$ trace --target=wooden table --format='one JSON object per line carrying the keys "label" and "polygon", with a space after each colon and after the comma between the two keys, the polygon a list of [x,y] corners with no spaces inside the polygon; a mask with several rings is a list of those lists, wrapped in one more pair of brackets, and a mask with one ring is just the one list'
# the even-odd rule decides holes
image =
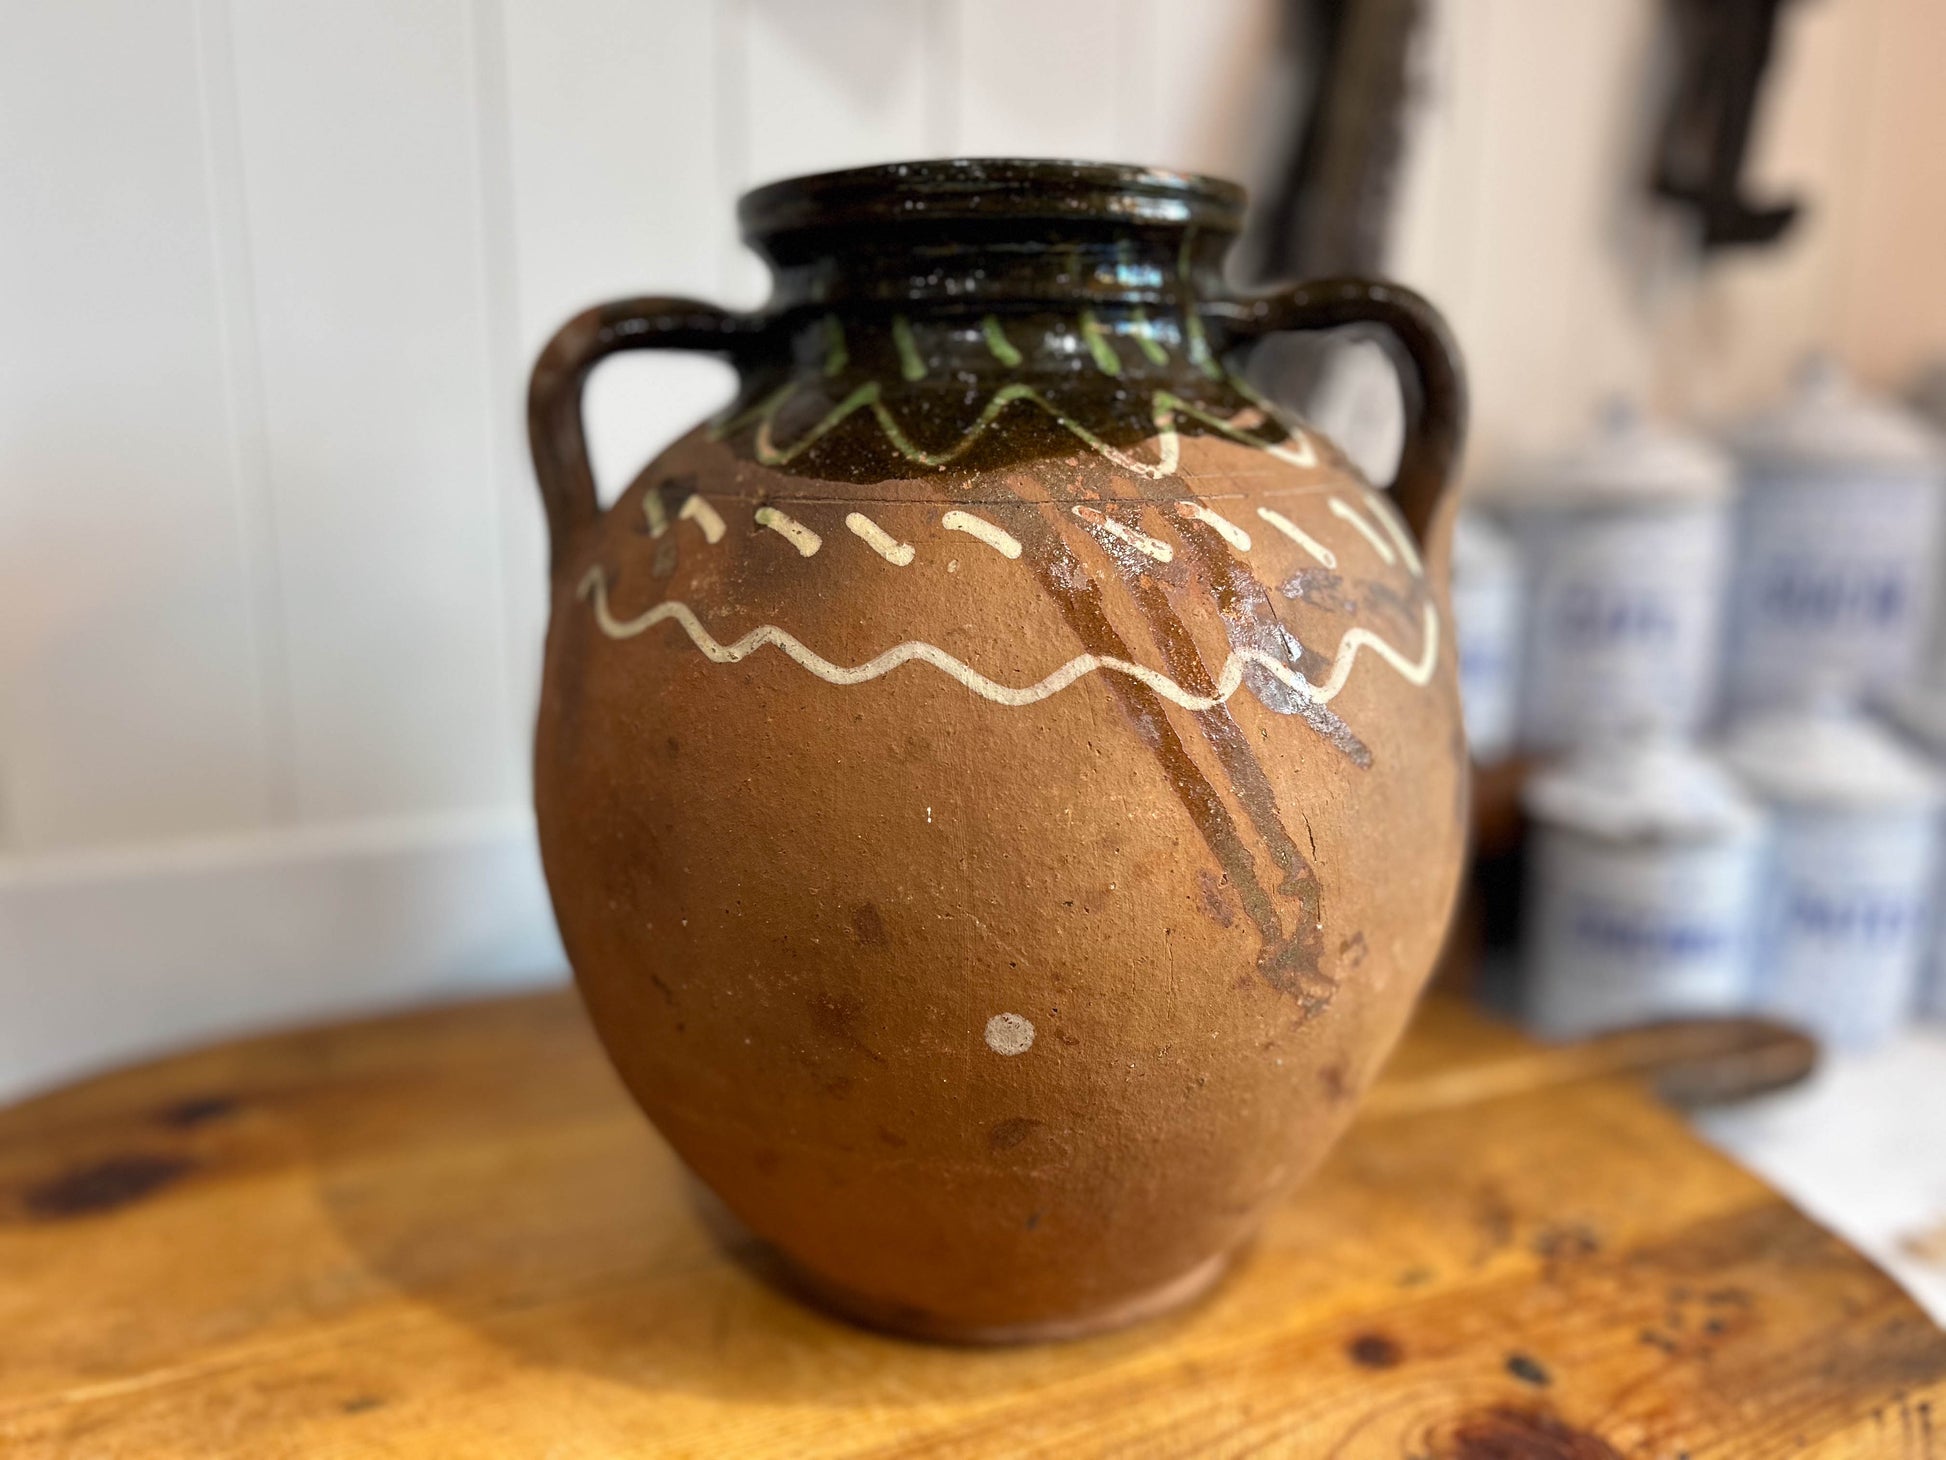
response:
{"label": "wooden table", "polygon": [[569,996],[549,993],[236,1044],[105,1077],[0,1113],[0,1453],[8,1457],[411,1457],[1276,1455],[1475,1460],[1599,1460],[1603,1457],[1946,1456],[1946,1337],[1861,1257],[1707,1148],[1642,1088],[1588,1060],[1545,1053],[1451,1005],[1431,1004],[1327,1169],[1277,1215],[1252,1258],[1200,1309],[1137,1330],[1068,1346],[974,1352],[913,1345],[852,1330],[777,1295],[711,1241],[672,1156],[626,1101]]}

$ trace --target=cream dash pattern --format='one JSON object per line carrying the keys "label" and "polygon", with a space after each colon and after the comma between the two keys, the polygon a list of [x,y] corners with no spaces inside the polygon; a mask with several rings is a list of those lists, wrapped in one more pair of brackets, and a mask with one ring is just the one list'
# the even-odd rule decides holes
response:
{"label": "cream dash pattern", "polygon": [[725,536],[726,526],[721,516],[707,500],[698,494],[691,494],[678,512],[679,519],[695,521],[703,533],[706,541],[713,546]]}
{"label": "cream dash pattern", "polygon": [[757,509],[755,519],[758,524],[777,533],[792,545],[801,556],[808,558],[816,554],[822,546],[822,539],[815,531],[773,507],[765,506]]}
{"label": "cream dash pattern", "polygon": [[1078,504],[1070,509],[1077,518],[1157,561],[1166,564],[1173,560],[1173,548],[1168,544],[1130,527],[1091,507]]}
{"label": "cream dash pattern", "polygon": [[704,657],[717,664],[737,663],[764,646],[775,646],[796,664],[828,683],[845,686],[872,681],[907,663],[924,662],[989,701],[1014,708],[1044,701],[1095,672],[1112,672],[1135,679],[1186,711],[1201,712],[1225,703],[1244,682],[1246,668],[1254,666],[1316,704],[1327,704],[1342,691],[1362,650],[1368,649],[1409,683],[1421,689],[1430,682],[1437,662],[1440,619],[1430,601],[1422,606],[1422,644],[1418,658],[1409,658],[1370,629],[1355,625],[1343,634],[1324,683],[1316,684],[1271,655],[1249,647],[1233,650],[1214,680],[1215,695],[1195,695],[1159,671],[1118,658],[1093,654],[1078,655],[1033,684],[1015,687],[996,682],[940,648],[920,641],[905,641],[856,666],[841,666],[819,655],[786,630],[763,624],[727,645],[714,638],[685,603],[670,599],[629,620],[617,620],[609,609],[606,573],[597,565],[579,583],[578,595],[591,603],[598,628],[611,640],[631,639],[666,621],[677,622]]}
{"label": "cream dash pattern", "polygon": [[962,532],[973,537],[991,547],[1010,560],[1018,560],[1023,548],[1015,537],[998,526],[979,517],[959,509],[947,510],[941,519],[941,525],[945,530]]}
{"label": "cream dash pattern", "polygon": [[1338,562],[1335,552],[1299,527],[1286,516],[1268,507],[1258,507],[1258,516],[1310,554],[1319,564],[1328,569],[1336,569]]}
{"label": "cream dash pattern", "polygon": [[1328,506],[1333,515],[1353,526],[1387,565],[1394,565],[1399,557],[1392,543],[1355,508],[1334,495],[1328,502]]}
{"label": "cream dash pattern", "polygon": [[1186,520],[1198,521],[1210,527],[1237,552],[1249,552],[1252,546],[1252,540],[1247,531],[1200,503],[1189,501],[1175,503],[1177,515]]}
{"label": "cream dash pattern", "polygon": [[902,542],[888,534],[870,518],[854,510],[845,519],[846,527],[882,558],[897,567],[907,567],[914,559],[917,549],[911,544]]}

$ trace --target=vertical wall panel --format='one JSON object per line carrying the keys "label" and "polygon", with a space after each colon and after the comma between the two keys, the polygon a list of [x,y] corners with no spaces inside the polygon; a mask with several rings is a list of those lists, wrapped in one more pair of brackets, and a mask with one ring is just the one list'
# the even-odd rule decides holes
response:
{"label": "vertical wall panel", "polygon": [[298,809],[310,821],[459,808],[505,801],[516,782],[509,724],[491,465],[492,417],[482,362],[487,343],[477,145],[466,7],[458,0],[354,0],[325,7],[239,6],[232,15],[238,109],[262,365],[268,457],[289,659]]}
{"label": "vertical wall panel", "polygon": [[[578,309],[607,299],[647,293],[720,298],[736,236],[729,211],[717,92],[722,16],[713,0],[499,0],[504,22],[502,58],[512,251],[518,306],[515,352],[510,376],[493,404],[513,430],[516,465],[508,480],[506,567],[515,715],[520,726],[531,725],[546,612],[545,529],[519,423],[527,369],[552,332]],[[610,496],[649,458],[730,395],[729,368],[713,359],[658,353],[617,356],[597,368],[584,404],[596,479]]]}
{"label": "vertical wall panel", "polygon": [[20,851],[131,840],[253,824],[265,815],[267,770],[248,569],[239,526],[223,331],[212,232],[195,16],[187,0],[71,0],[59,5],[8,5],[0,54],[0,444],[0,574],[9,608],[0,620],[0,815]]}
{"label": "vertical wall panel", "polygon": [[1119,97],[1121,141],[1116,154],[1129,160],[1254,182],[1272,160],[1280,139],[1273,134],[1284,118],[1271,114],[1266,63],[1275,51],[1280,6],[1273,0],[1205,0],[1188,7],[1175,0],[1138,0],[1124,4],[1123,48],[1128,67]]}
{"label": "vertical wall panel", "polygon": [[792,175],[923,156],[926,142],[928,66],[925,5],[919,0],[825,0],[813,7],[791,0],[750,0],[743,43],[747,109],[746,162],[749,185]]}
{"label": "vertical wall panel", "polygon": [[[1753,201],[1799,195],[1809,207],[1780,245],[1760,250],[1724,250],[1699,274],[1685,279],[1659,318],[1656,351],[1664,399],[1704,415],[1736,413],[1781,389],[1797,360],[1809,349],[1834,343],[1839,319],[1844,269],[1858,253],[1856,204],[1864,161],[1880,146],[1908,148],[1907,138],[1870,136],[1869,37],[1882,6],[1866,4],[1793,6],[1781,14],[1779,48],[1766,77],[1744,188]],[[1862,257],[1866,267],[1875,267],[1876,240]]]}
{"label": "vertical wall panel", "polygon": [[966,155],[1067,157],[1094,160],[1119,160],[1129,49],[1119,30],[1130,21],[1120,0],[953,0],[952,22],[958,41],[956,150]]}

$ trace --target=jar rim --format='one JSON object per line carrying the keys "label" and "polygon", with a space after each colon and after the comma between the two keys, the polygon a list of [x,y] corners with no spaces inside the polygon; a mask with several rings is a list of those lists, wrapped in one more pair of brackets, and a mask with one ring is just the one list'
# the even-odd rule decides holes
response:
{"label": "jar rim", "polygon": [[744,193],[737,208],[743,238],[753,242],[792,232],[920,222],[1051,220],[1200,228],[1232,234],[1240,228],[1247,193],[1241,185],[1216,177],[1129,164],[1042,158],[945,158],[881,164],[782,179]]}

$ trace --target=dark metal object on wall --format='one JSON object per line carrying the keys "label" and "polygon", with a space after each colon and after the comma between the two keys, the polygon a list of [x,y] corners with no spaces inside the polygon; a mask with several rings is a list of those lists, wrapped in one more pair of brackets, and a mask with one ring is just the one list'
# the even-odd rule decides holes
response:
{"label": "dark metal object on wall", "polygon": [[1287,0],[1285,23],[1298,105],[1289,150],[1280,173],[1267,190],[1254,259],[1263,278],[1306,278],[1380,269],[1384,262],[1404,146],[1411,46],[1427,0]]}
{"label": "dark metal object on wall", "polygon": [[1671,14],[1679,44],[1678,72],[1658,150],[1652,186],[1656,195],[1694,208],[1700,223],[1700,245],[1705,251],[1734,246],[1764,246],[1778,241],[1802,213],[1796,200],[1755,207],[1742,194],[1741,178],[1764,77],[1774,49],[1778,12],[1788,0],[1671,0]]}
{"label": "dark metal object on wall", "polygon": [[[1429,0],[1284,0],[1284,62],[1292,105],[1287,151],[1262,191],[1263,205],[1252,226],[1247,251],[1255,278],[1262,282],[1352,274],[1382,274],[1389,246],[1413,89],[1413,43]],[[1261,387],[1282,401],[1311,403],[1337,346],[1323,338],[1285,338],[1254,360],[1251,373]]]}

